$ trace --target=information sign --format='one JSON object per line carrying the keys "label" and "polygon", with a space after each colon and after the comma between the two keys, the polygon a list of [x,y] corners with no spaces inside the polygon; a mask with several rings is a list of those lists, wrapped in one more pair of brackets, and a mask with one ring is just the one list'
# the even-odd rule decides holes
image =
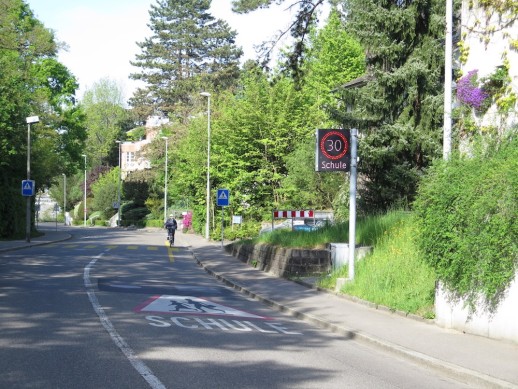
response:
{"label": "information sign", "polygon": [[218,189],[217,192],[217,206],[229,206],[229,190],[227,189]]}
{"label": "information sign", "polygon": [[33,180],[22,180],[22,196],[24,196],[29,197],[34,195],[35,181]]}

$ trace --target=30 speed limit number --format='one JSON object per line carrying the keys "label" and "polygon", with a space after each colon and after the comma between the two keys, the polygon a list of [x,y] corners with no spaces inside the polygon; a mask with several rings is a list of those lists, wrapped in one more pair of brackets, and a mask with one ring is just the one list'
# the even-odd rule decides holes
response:
{"label": "30 speed limit number", "polygon": [[316,166],[316,171],[350,171],[350,131],[342,129],[317,129]]}

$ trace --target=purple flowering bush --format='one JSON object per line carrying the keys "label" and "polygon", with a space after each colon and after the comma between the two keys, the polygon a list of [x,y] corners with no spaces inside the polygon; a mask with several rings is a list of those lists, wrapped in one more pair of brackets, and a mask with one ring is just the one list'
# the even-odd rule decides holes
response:
{"label": "purple flowering bush", "polygon": [[482,88],[478,86],[478,70],[472,70],[465,76],[460,79],[457,83],[457,99],[462,103],[476,109],[481,109],[484,105],[485,100],[488,98],[488,94]]}

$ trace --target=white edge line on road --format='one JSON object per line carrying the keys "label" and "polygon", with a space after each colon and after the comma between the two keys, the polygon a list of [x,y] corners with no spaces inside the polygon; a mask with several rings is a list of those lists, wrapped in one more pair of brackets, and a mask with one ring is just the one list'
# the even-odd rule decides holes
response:
{"label": "white edge line on road", "polygon": [[116,344],[139,374],[147,381],[151,388],[156,389],[164,389],[166,388],[147,366],[146,364],[139,359],[131,348],[126,342],[118,333],[100,305],[94,290],[94,287],[90,279],[90,271],[97,261],[99,259],[104,255],[100,254],[99,256],[92,259],[84,269],[84,284],[86,288],[89,299],[103,326],[109,334],[114,343]]}

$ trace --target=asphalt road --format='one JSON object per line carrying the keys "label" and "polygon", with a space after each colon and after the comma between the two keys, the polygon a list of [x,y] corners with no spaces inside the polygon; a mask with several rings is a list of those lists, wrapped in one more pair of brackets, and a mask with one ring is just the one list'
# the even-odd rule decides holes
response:
{"label": "asphalt road", "polygon": [[223,285],[199,268],[187,247],[167,248],[164,233],[95,228],[73,230],[74,238],[64,242],[0,254],[0,388],[302,388],[460,388],[468,386],[452,381],[407,361],[284,315]]}

